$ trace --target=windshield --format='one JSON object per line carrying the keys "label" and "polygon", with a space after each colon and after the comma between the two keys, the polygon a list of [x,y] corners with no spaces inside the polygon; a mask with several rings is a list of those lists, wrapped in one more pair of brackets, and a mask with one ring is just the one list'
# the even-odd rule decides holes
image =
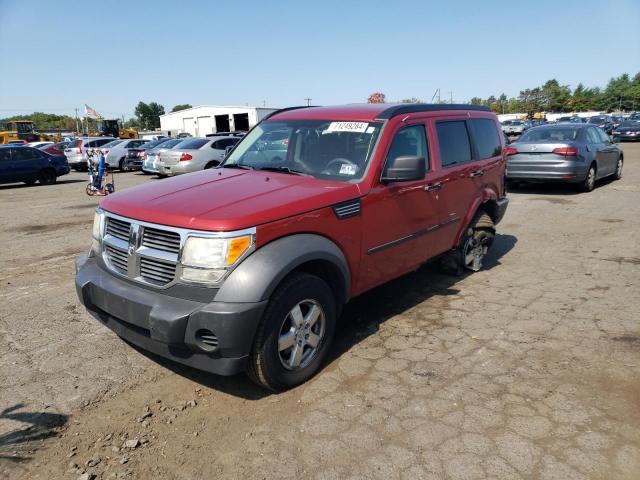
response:
{"label": "windshield", "polygon": [[280,169],[284,171],[291,171],[313,176],[318,178],[352,182],[360,180],[364,174],[382,126],[380,123],[321,120],[293,120],[289,121],[267,121],[256,126],[238,145],[226,160],[223,166],[227,167],[235,165],[259,169]]}
{"label": "windshield", "polygon": [[599,124],[607,122],[606,121],[606,119],[602,117],[592,117],[589,121],[589,123]]}
{"label": "windshield", "polygon": [[179,149],[184,150],[195,150],[200,148],[206,144],[210,139],[196,138],[190,138],[182,141],[179,146]]}
{"label": "windshield", "polygon": [[579,128],[572,128],[568,127],[562,128],[551,128],[539,127],[525,131],[518,141],[519,142],[528,142],[532,143],[543,142],[562,142],[575,140],[579,131]]}
{"label": "windshield", "polygon": [[102,145],[102,148],[111,148],[123,142],[123,140],[115,140]]}
{"label": "windshield", "polygon": [[640,121],[625,121],[619,126],[623,127],[636,128],[640,128]]}

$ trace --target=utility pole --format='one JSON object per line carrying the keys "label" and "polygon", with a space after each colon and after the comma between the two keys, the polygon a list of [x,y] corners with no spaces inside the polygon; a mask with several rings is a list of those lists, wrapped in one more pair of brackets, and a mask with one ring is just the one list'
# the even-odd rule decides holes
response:
{"label": "utility pole", "polygon": [[306,97],[308,98],[303,99],[307,102],[307,107],[311,106],[310,105],[310,101],[313,99]]}
{"label": "utility pole", "polygon": [[263,107],[266,107],[266,100],[263,100]]}
{"label": "utility pole", "polygon": [[450,104],[453,104],[452,93],[452,91],[449,91],[450,95]]}
{"label": "utility pole", "polygon": [[76,133],[79,134],[80,132],[79,128],[78,113],[78,108],[75,108],[75,113],[76,129]]}

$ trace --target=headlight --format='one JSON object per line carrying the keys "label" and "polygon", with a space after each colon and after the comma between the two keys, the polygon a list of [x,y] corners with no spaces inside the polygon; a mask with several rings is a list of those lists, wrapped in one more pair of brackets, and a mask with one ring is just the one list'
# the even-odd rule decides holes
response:
{"label": "headlight", "polygon": [[254,236],[250,234],[227,238],[213,238],[193,236],[188,237],[183,248],[181,259],[182,269],[181,279],[185,281],[199,283],[216,283],[225,275],[229,268],[237,262],[245,253],[251,249],[254,243]]}
{"label": "headlight", "polygon": [[90,257],[100,254],[101,246],[103,218],[104,219],[103,211],[99,209],[96,209],[94,216],[92,232],[92,238],[91,247],[89,253]]}
{"label": "headlight", "polygon": [[100,241],[102,237],[102,232],[103,212],[100,208],[95,210],[93,224],[92,237],[97,240]]}

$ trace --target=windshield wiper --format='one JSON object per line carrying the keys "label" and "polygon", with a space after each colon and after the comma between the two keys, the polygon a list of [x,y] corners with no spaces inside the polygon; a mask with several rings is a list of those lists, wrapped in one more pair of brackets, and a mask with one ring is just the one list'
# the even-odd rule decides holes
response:
{"label": "windshield wiper", "polygon": [[254,167],[248,166],[250,165],[238,164],[224,164],[220,166],[223,168],[234,168],[248,170],[254,170]]}
{"label": "windshield wiper", "polygon": [[311,176],[310,175],[301,171],[290,169],[289,167],[283,166],[274,166],[270,167],[262,167],[257,170],[264,171],[271,171],[285,173],[294,175],[309,176]]}

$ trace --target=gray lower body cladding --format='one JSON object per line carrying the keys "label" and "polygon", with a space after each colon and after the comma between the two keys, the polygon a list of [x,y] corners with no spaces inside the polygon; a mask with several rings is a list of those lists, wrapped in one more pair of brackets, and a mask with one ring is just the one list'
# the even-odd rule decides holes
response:
{"label": "gray lower body cladding", "polygon": [[[94,317],[126,341],[142,349],[179,363],[220,375],[232,375],[243,371],[253,342],[254,334],[267,302],[244,303],[206,302],[170,296],[159,290],[152,290],[115,277],[101,267],[96,259],[83,255],[76,261],[76,289],[81,302]],[[203,344],[201,334],[206,331],[209,344]],[[211,350],[211,333],[218,344]]]}

